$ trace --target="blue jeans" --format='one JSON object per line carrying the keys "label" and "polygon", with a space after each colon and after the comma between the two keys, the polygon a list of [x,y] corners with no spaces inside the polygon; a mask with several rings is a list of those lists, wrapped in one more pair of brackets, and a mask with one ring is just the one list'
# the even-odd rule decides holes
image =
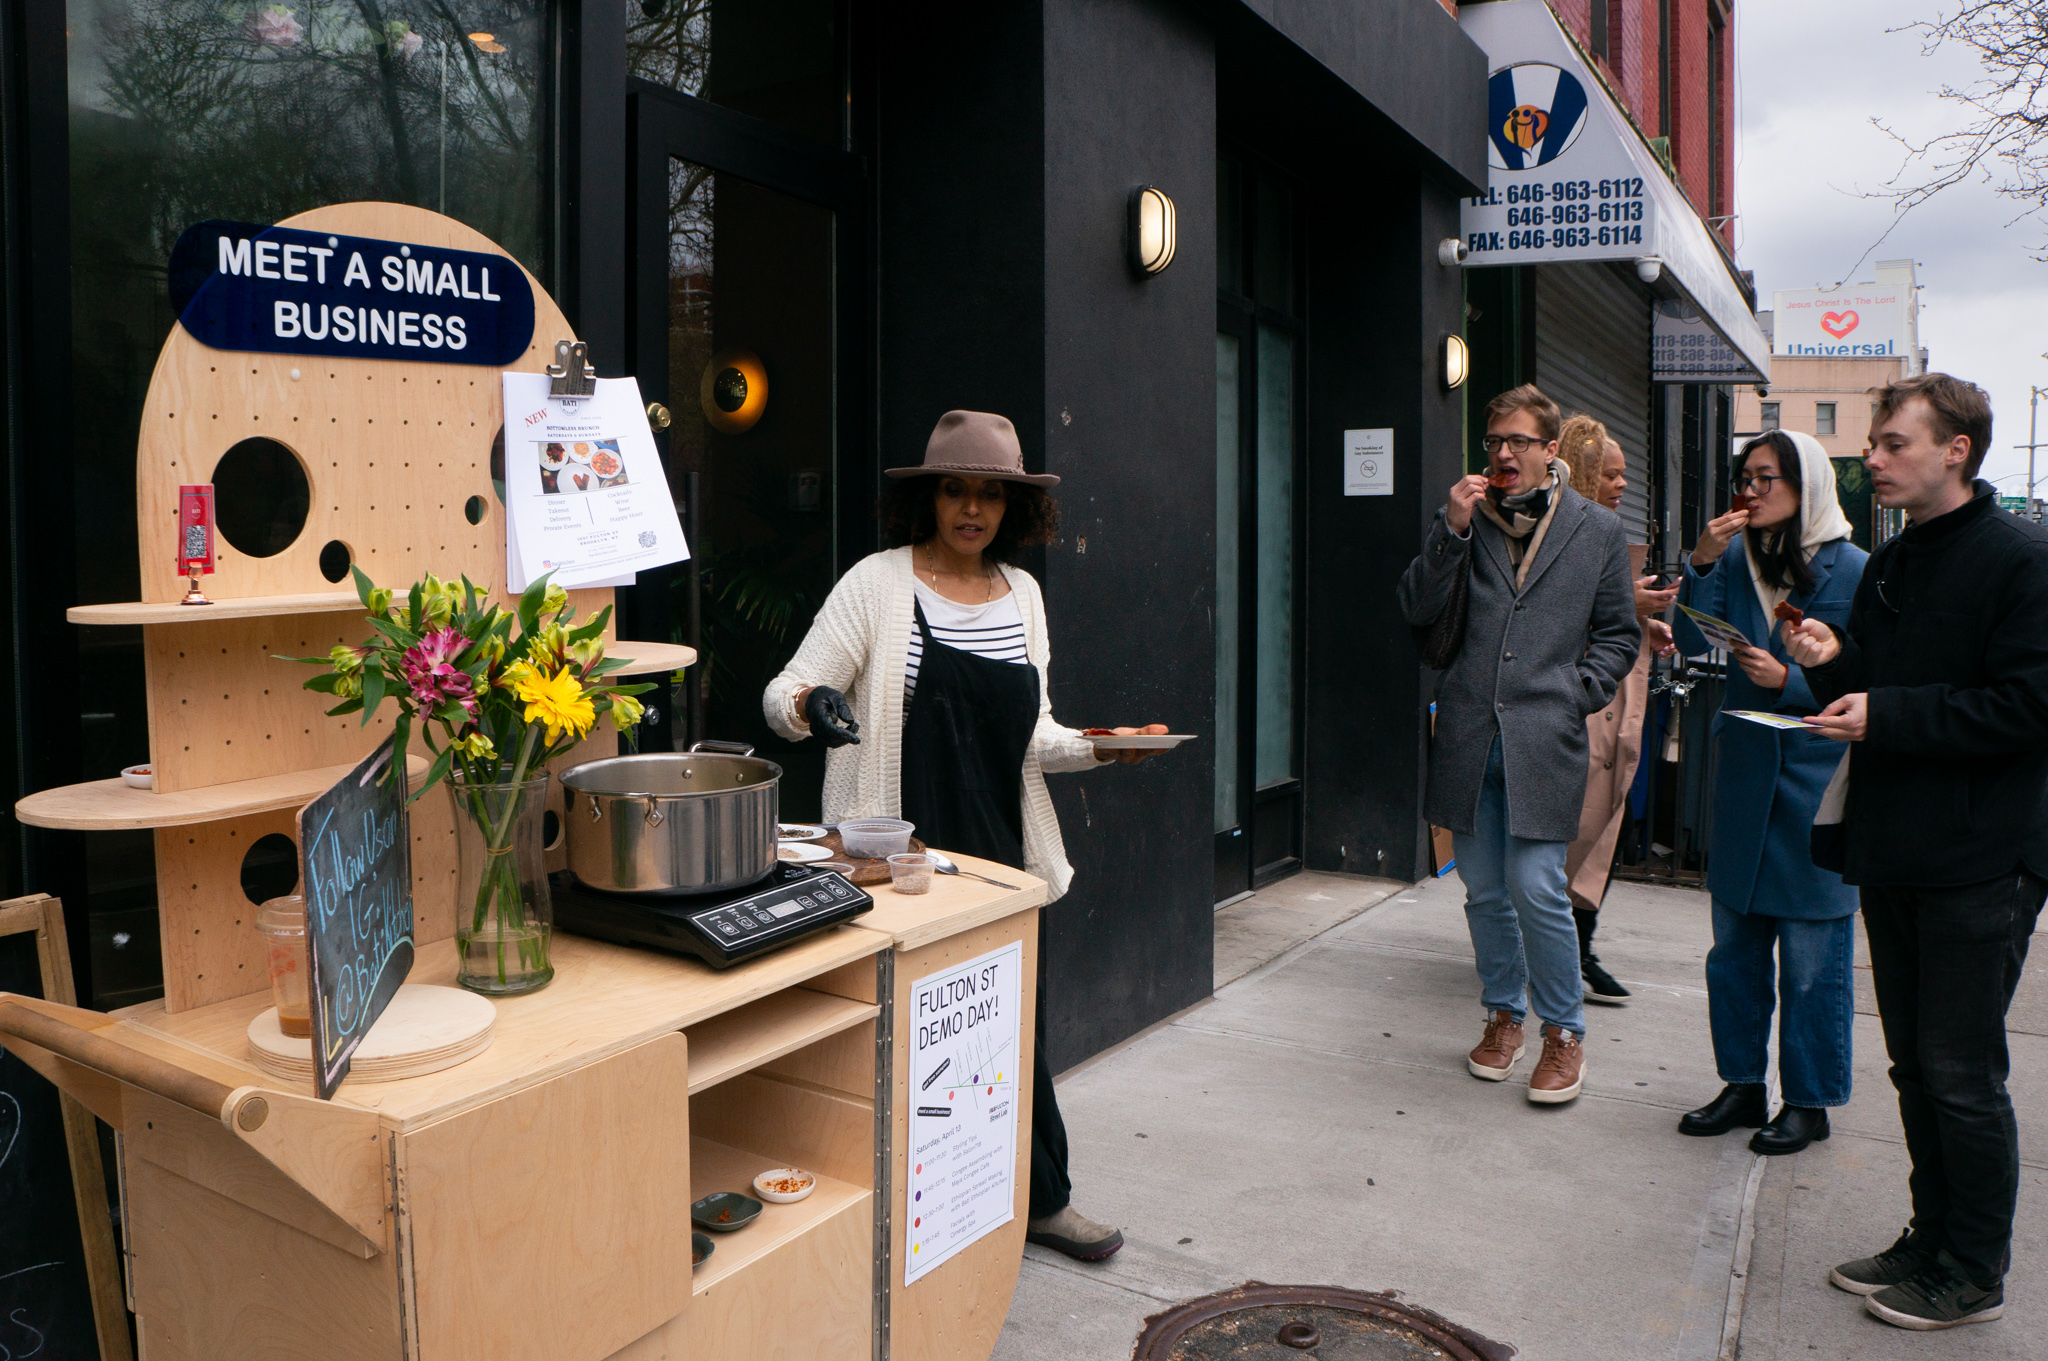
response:
{"label": "blue jeans", "polygon": [[1583,1038],[1585,1029],[1579,943],[1567,889],[1566,860],[1569,843],[1525,839],[1510,835],[1501,740],[1496,734],[1490,753],[1473,835],[1453,834],[1457,869],[1467,891],[1466,913],[1482,988],[1482,1002],[1489,1012],[1504,1010],[1523,1020],[1526,998],[1541,1021]]}
{"label": "blue jeans", "polygon": [[1711,1032],[1719,1075],[1725,1083],[1764,1083],[1768,1073],[1768,1044],[1774,1011],[1779,1017],[1779,1068],[1784,1101],[1795,1106],[1814,1108],[1845,1106],[1851,1096],[1854,916],[1825,920],[1803,920],[1736,912],[1716,900],[1713,905],[1713,945],[1706,960]]}

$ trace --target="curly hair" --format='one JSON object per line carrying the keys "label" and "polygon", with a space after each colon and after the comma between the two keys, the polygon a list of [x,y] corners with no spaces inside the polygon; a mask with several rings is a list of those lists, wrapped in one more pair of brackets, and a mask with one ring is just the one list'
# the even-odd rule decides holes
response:
{"label": "curly hair", "polygon": [[[1013,562],[1017,551],[1051,541],[1058,531],[1058,507],[1047,491],[1024,483],[1004,482],[1004,514],[984,553],[995,562]],[[923,543],[937,534],[936,498],[943,475],[930,474],[892,480],[882,495],[880,508],[884,537],[892,547]]]}
{"label": "curly hair", "polygon": [[1570,486],[1587,500],[1597,500],[1600,471],[1610,437],[1603,423],[1587,415],[1576,414],[1563,421],[1559,438],[1558,457],[1562,459],[1570,470]]}

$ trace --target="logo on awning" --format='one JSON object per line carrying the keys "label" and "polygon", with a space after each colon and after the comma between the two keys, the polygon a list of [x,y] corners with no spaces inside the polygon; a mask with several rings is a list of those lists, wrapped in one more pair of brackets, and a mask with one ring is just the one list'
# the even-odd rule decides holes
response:
{"label": "logo on awning", "polygon": [[1585,89],[1576,76],[1551,63],[1531,62],[1510,66],[1494,73],[1489,81],[1489,160],[1492,168],[1513,171],[1534,169],[1548,164],[1570,148],[1588,123],[1589,105]]}

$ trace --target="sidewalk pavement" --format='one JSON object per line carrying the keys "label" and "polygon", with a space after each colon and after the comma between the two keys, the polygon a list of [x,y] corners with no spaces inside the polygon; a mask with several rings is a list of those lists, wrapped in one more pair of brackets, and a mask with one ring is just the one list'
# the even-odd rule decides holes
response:
{"label": "sidewalk pavement", "polygon": [[1463,1063],[1483,1024],[1456,875],[1410,888],[1380,880],[1304,873],[1219,913],[1216,998],[1061,1077],[1078,1209],[1124,1228],[1126,1248],[1096,1265],[1030,1247],[996,1356],[1001,1361],[1125,1361],[1149,1313],[1248,1280],[1394,1290],[1538,1361],[1648,1357],[1687,1361],[1877,1361],[1892,1357],[2014,1358],[2042,1354],[2048,1323],[2048,1235],[2041,1221],[2048,1162],[2048,991],[2037,955],[2013,1010],[2013,1078],[2026,1164],[2006,1319],[1933,1338],[1885,1327],[1824,1280],[1833,1262],[1888,1246],[1908,1217],[1905,1156],[1861,957],[1855,1101],[1837,1115],[1834,1138],[1790,1159],[1756,1159],[1738,1136],[1690,1140],[1675,1133],[1677,1116],[1717,1092],[1701,973],[1710,938],[1707,898],[1698,891],[1615,884],[1596,945],[1607,967],[1637,993],[1627,1008],[1590,1008],[1586,1094],[1566,1107],[1532,1107],[1525,1096],[1535,1045],[1506,1084],[1475,1081]]}

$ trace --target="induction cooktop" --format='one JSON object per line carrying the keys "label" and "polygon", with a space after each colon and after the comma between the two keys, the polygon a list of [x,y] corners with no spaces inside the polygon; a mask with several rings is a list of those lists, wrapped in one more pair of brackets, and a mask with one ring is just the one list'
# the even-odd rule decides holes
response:
{"label": "induction cooktop", "polygon": [[589,889],[564,870],[550,877],[550,891],[557,925],[564,931],[621,944],[638,945],[695,957],[720,970],[781,948],[872,909],[873,898],[837,872],[820,872],[800,864],[780,862],[755,884],[718,893],[667,897],[628,896]]}

